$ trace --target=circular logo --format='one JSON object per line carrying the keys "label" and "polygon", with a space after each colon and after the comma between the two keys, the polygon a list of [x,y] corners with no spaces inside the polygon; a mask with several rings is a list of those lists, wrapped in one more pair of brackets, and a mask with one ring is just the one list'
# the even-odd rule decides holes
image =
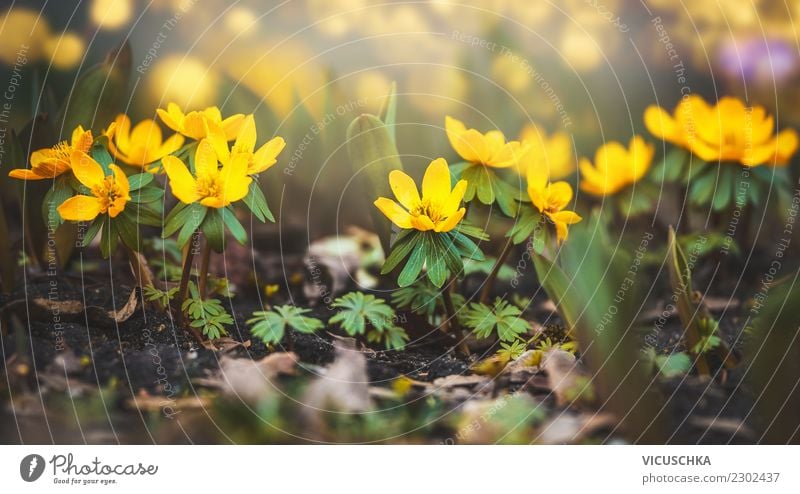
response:
{"label": "circular logo", "polygon": [[27,482],[33,482],[39,479],[43,473],[45,468],[45,461],[43,457],[37,454],[30,454],[23,458],[20,464],[20,474],[23,480]]}

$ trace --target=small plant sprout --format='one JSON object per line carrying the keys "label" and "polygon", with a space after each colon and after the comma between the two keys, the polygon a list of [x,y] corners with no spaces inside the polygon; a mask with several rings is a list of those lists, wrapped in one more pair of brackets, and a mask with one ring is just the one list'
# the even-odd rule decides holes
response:
{"label": "small plant sprout", "polygon": [[382,300],[371,294],[366,294],[355,291],[338,298],[331,305],[339,311],[328,321],[332,324],[337,324],[350,336],[366,335],[367,341],[372,342],[383,342],[387,349],[400,349],[404,347],[408,337],[403,329],[395,324],[397,317],[394,309]]}
{"label": "small plant sprout", "polygon": [[291,305],[274,306],[268,310],[253,312],[252,317],[246,321],[251,328],[251,333],[268,345],[279,344],[285,336],[289,336],[289,349],[293,348],[293,340],[288,328],[300,333],[311,334],[323,328],[324,324],[321,320],[306,315],[312,311]]}
{"label": "small plant sprout", "polygon": [[469,129],[460,121],[448,116],[445,120],[445,128],[448,139],[452,147],[464,161],[454,165],[454,168],[467,183],[463,199],[469,203],[475,198],[484,205],[491,205],[496,203],[505,215],[512,217],[516,215],[516,201],[519,197],[519,191],[504,181],[497,172],[503,169],[516,167],[526,150],[518,141],[507,141],[500,130],[493,130],[484,134],[475,129]]}
{"label": "small plant sprout", "polygon": [[483,339],[495,336],[502,342],[511,342],[516,340],[522,335],[528,333],[531,329],[530,323],[522,318],[522,311],[499,297],[492,306],[480,303],[471,303],[463,318],[465,326],[473,330],[477,337]]}
{"label": "small plant sprout", "polygon": [[[440,292],[427,278],[423,278],[410,286],[399,288],[393,291],[391,298],[392,303],[396,308],[410,311],[415,314],[424,316],[431,325],[437,326],[441,324],[442,320],[441,314],[446,312]],[[455,292],[451,294],[452,303],[456,307],[462,307],[465,303],[465,298],[459,293]]]}
{"label": "small plant sprout", "polygon": [[[375,201],[375,206],[402,230],[396,239],[382,269],[382,275],[391,272],[404,263],[397,280],[400,287],[406,287],[415,282],[425,267],[427,279],[438,288],[442,288],[448,279],[454,280],[463,270],[463,258],[484,259],[481,250],[467,235],[477,238],[486,238],[482,231],[461,224],[466,210],[460,205],[468,183],[461,179],[452,187],[450,171],[445,160],[440,158],[431,162],[424,175],[421,196],[412,178],[397,169],[389,174],[389,181],[398,203],[384,196]],[[459,340],[460,329],[450,292],[451,282],[441,292],[451,328]],[[463,350],[467,345],[462,340]]]}
{"label": "small plant sprout", "polygon": [[207,299],[203,299],[196,285],[190,281],[189,286],[190,297],[182,302],[181,310],[187,314],[190,328],[194,331],[201,329],[204,336],[212,340],[217,339],[227,334],[226,326],[235,323],[231,315],[230,315],[219,300],[211,298]]}

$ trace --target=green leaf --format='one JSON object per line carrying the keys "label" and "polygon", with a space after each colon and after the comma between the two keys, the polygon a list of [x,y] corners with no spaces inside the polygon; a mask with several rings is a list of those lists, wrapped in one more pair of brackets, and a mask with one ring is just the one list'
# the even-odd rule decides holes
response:
{"label": "green leaf", "polygon": [[547,259],[546,257],[535,252],[532,257],[536,273],[542,286],[550,298],[555,304],[563,318],[565,323],[570,329],[574,328],[579,315],[578,308],[572,304],[572,292],[574,289],[570,280],[561,268]]}
{"label": "green leaf", "polygon": [[391,249],[391,251],[384,264],[381,270],[381,274],[386,274],[392,271],[410,254],[412,250],[421,240],[421,233],[410,230],[405,230],[402,236],[398,237]]}
{"label": "green leaf", "polygon": [[47,223],[51,224],[53,229],[64,223],[57,209],[60,205],[73,196],[73,191],[69,183],[69,179],[66,174],[56,178],[53,182],[52,186],[45,195],[42,206],[43,217]]}
{"label": "green leaf", "polygon": [[81,238],[81,247],[87,247],[97,235],[102,228],[105,221],[107,221],[107,217],[104,215],[95,219],[86,229],[83,234]]}
{"label": "green leaf", "polygon": [[130,220],[129,215],[121,214],[110,220],[114,224],[123,243],[135,251],[139,251],[141,247],[139,237],[139,232],[136,223]]}
{"label": "green leaf", "polygon": [[145,172],[129,176],[128,179],[131,192],[138,190],[147,185],[153,182],[154,174]]}
{"label": "green leaf", "polygon": [[143,204],[152,202],[159,201],[163,198],[164,194],[163,190],[157,187],[146,187],[137,190],[130,193],[132,201],[138,203]]}
{"label": "green leaf", "polygon": [[225,241],[225,225],[221,213],[221,209],[215,208],[208,208],[208,212],[200,228],[209,244],[214,251],[218,253],[224,251]]}
{"label": "green leaf", "polygon": [[721,169],[719,175],[719,180],[713,194],[713,199],[712,206],[714,211],[722,211],[730,204],[734,194],[734,169]]}
{"label": "green leaf", "polygon": [[381,333],[394,326],[396,316],[394,310],[383,300],[372,295],[356,291],[337,298],[331,305],[339,311],[330,319],[329,323],[338,325],[348,334],[352,336],[363,334],[368,326]]}
{"label": "green leaf", "polygon": [[313,333],[324,327],[323,322],[317,318],[306,316],[311,310],[290,305],[276,306],[268,311],[257,311],[253,313],[253,317],[247,320],[247,324],[251,326],[251,333],[262,340],[266,344],[274,344],[279,342],[283,339],[287,326],[299,332],[308,334]]}
{"label": "green leaf", "polygon": [[244,228],[236,217],[234,211],[228,208],[221,208],[220,212],[224,223],[233,236],[240,244],[245,245],[248,237]]}
{"label": "green leaf", "polygon": [[373,115],[364,114],[356,118],[347,129],[347,148],[353,170],[356,175],[362,176],[363,190],[370,191],[370,194],[359,194],[363,199],[362,206],[370,212],[373,222],[374,230],[379,236],[384,252],[389,252],[391,233],[391,222],[371,203],[378,197],[392,197],[392,192],[388,180],[388,176],[391,171],[403,169],[399,154],[389,131],[382,121]]}
{"label": "green leaf", "polygon": [[530,331],[531,327],[530,323],[521,317],[523,311],[504,300],[498,298],[492,307],[481,303],[472,303],[464,316],[463,321],[466,327],[471,328],[478,338],[487,338],[495,333],[501,341],[508,342],[517,340],[519,336]]}
{"label": "green leaf", "polygon": [[708,172],[694,179],[690,185],[690,197],[692,204],[701,206],[708,205],[714,193],[717,174],[712,172]]}
{"label": "green leaf", "polygon": [[[181,218],[185,221],[180,225],[180,230],[177,241],[179,248],[183,248],[192,236],[194,232],[198,229],[203,222],[209,209],[198,203],[194,203],[186,208],[187,214]],[[166,229],[164,233],[162,236],[166,234]]]}
{"label": "green leaf", "polygon": [[686,354],[682,352],[678,352],[665,355],[660,355],[656,357],[655,363],[660,374],[666,378],[670,378],[686,374],[691,370],[692,364],[691,358]]}
{"label": "green leaf", "polygon": [[424,237],[421,237],[422,241],[415,242],[414,248],[398,278],[398,285],[401,287],[407,286],[411,284],[418,278],[427,257],[427,246],[424,241]]}
{"label": "green leaf", "polygon": [[511,238],[513,243],[516,245],[523,243],[533,234],[537,226],[541,226],[542,220],[541,214],[533,207],[523,207],[516,218],[514,224],[511,229],[507,232],[506,237]]}
{"label": "green leaf", "polygon": [[653,178],[667,182],[674,182],[680,178],[685,172],[688,154],[688,152],[682,148],[675,147],[668,151],[662,161],[654,167],[652,174]]}
{"label": "green leaf", "polygon": [[391,85],[390,91],[383,103],[382,107],[378,115],[378,117],[384,124],[390,136],[392,143],[396,145],[396,124],[397,102],[397,85],[394,80]]}
{"label": "green leaf", "polygon": [[254,215],[262,222],[268,220],[274,223],[275,219],[267,203],[266,198],[258,182],[254,180],[249,186],[248,193],[243,200],[243,201]]}

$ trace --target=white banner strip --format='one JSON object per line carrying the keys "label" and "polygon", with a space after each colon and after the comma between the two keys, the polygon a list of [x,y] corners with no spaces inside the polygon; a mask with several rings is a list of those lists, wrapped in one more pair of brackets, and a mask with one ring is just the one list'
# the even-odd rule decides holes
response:
{"label": "white banner strip", "polygon": [[228,492],[257,488],[259,492],[328,492],[333,486],[351,493],[393,493],[432,492],[439,487],[445,492],[545,492],[549,487],[562,492],[659,492],[682,493],[739,492],[800,493],[799,448],[791,446],[367,446],[39,446],[0,446],[0,475],[5,493],[100,490],[119,493],[168,492],[174,489],[199,489],[208,493],[220,488]]}

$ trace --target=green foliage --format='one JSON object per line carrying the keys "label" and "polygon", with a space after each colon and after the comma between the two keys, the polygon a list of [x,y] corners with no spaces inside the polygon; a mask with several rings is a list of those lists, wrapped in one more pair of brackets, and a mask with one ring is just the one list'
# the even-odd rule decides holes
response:
{"label": "green foliage", "polygon": [[520,357],[527,349],[527,343],[521,339],[517,339],[509,343],[505,342],[501,342],[500,349],[496,353],[497,356],[506,361],[514,360]]}
{"label": "green foliage", "polygon": [[170,302],[178,292],[179,288],[177,286],[173,288],[165,290],[161,290],[151,285],[146,285],[143,289],[143,295],[147,301],[157,301],[164,307],[169,306]]}
{"label": "green foliage", "polygon": [[242,200],[248,208],[262,223],[268,220],[274,224],[275,220],[274,216],[269,207],[262,189],[258,181],[254,179],[250,184],[247,196]]}
{"label": "green foliage", "polygon": [[645,355],[645,361],[649,363],[653,368],[657,369],[661,376],[666,378],[670,378],[686,374],[692,369],[692,360],[685,352],[677,352],[660,355],[656,355],[655,350],[650,346]]}
{"label": "green foliage", "polygon": [[530,237],[533,240],[532,245],[534,251],[539,254],[543,253],[546,243],[547,236],[546,219],[533,207],[522,207],[519,214],[515,219],[514,224],[506,235],[516,245],[526,242]]}
{"label": "green foliage", "polygon": [[399,287],[409,286],[417,280],[424,266],[428,278],[435,287],[442,287],[449,276],[460,275],[464,270],[463,259],[483,260],[484,256],[479,247],[468,236],[481,239],[486,237],[482,231],[466,224],[447,232],[438,232],[411,230],[403,230],[396,239],[380,273],[386,274],[392,271],[405,261],[398,278]]}
{"label": "green foliage", "polygon": [[338,324],[347,334],[354,336],[366,333],[368,342],[383,342],[387,349],[400,349],[404,347],[408,337],[405,330],[396,325],[396,314],[393,308],[384,301],[371,294],[366,294],[355,291],[338,298],[331,305],[339,310],[330,320],[330,324]]}
{"label": "green foliage", "polygon": [[530,323],[521,317],[523,311],[498,297],[492,307],[481,303],[471,303],[463,319],[464,325],[472,330],[480,338],[487,338],[495,332],[500,341],[508,342],[516,340],[519,335],[527,333],[531,328]]}
{"label": "green foliage", "polygon": [[[439,323],[439,315],[443,314],[445,311],[441,295],[441,289],[435,287],[428,279],[422,279],[419,281],[409,286],[400,288],[392,292],[391,301],[396,308],[408,310],[418,315],[425,316],[430,324],[435,325]],[[461,294],[455,292],[450,295],[454,305],[457,309],[465,305],[465,299]]]}
{"label": "green foliage", "polygon": [[231,315],[230,315],[219,300],[213,298],[204,300],[200,296],[197,286],[191,281],[189,285],[190,296],[183,302],[181,310],[186,313],[193,328],[199,329],[210,339],[216,339],[228,333],[225,326],[235,323]]}
{"label": "green foliage", "polygon": [[387,350],[403,350],[409,338],[405,330],[401,327],[392,325],[381,331],[371,328],[367,333],[367,341],[371,343],[380,343],[382,342]]}
{"label": "green foliage", "polygon": [[[361,176],[365,190],[373,191],[376,196],[391,197],[392,193],[386,178],[392,170],[402,170],[403,166],[394,142],[393,131],[375,115],[363,114],[356,118],[348,127],[346,136],[348,153],[353,167],[354,174]],[[374,229],[379,236],[384,252],[388,252],[392,230],[390,225],[376,208],[368,207],[373,221]],[[364,208],[368,206],[365,199]]]}
{"label": "green foliage", "polygon": [[394,325],[396,315],[394,310],[383,300],[378,298],[373,295],[355,291],[338,298],[333,302],[332,306],[340,310],[328,321],[333,324],[337,324],[350,336],[364,334],[368,324],[380,333],[385,329]]}
{"label": "green foliage", "polygon": [[516,216],[518,208],[518,202],[522,200],[520,190],[504,181],[494,169],[479,164],[463,163],[453,164],[452,171],[460,178],[468,181],[464,197],[464,202],[470,202],[476,198],[484,205],[491,205],[496,203],[504,215],[512,218]]}
{"label": "green foliage", "polygon": [[247,324],[251,326],[251,333],[262,340],[266,344],[275,344],[280,342],[286,333],[288,327],[298,332],[308,334],[313,333],[324,327],[323,322],[317,318],[306,316],[311,310],[300,308],[292,305],[274,306],[270,310],[253,312],[253,317],[247,320]]}
{"label": "green foliage", "polygon": [[182,252],[174,239],[163,239],[155,237],[144,240],[144,249],[148,254],[148,263],[155,271],[154,273],[157,279],[172,281],[179,281],[181,274]]}

